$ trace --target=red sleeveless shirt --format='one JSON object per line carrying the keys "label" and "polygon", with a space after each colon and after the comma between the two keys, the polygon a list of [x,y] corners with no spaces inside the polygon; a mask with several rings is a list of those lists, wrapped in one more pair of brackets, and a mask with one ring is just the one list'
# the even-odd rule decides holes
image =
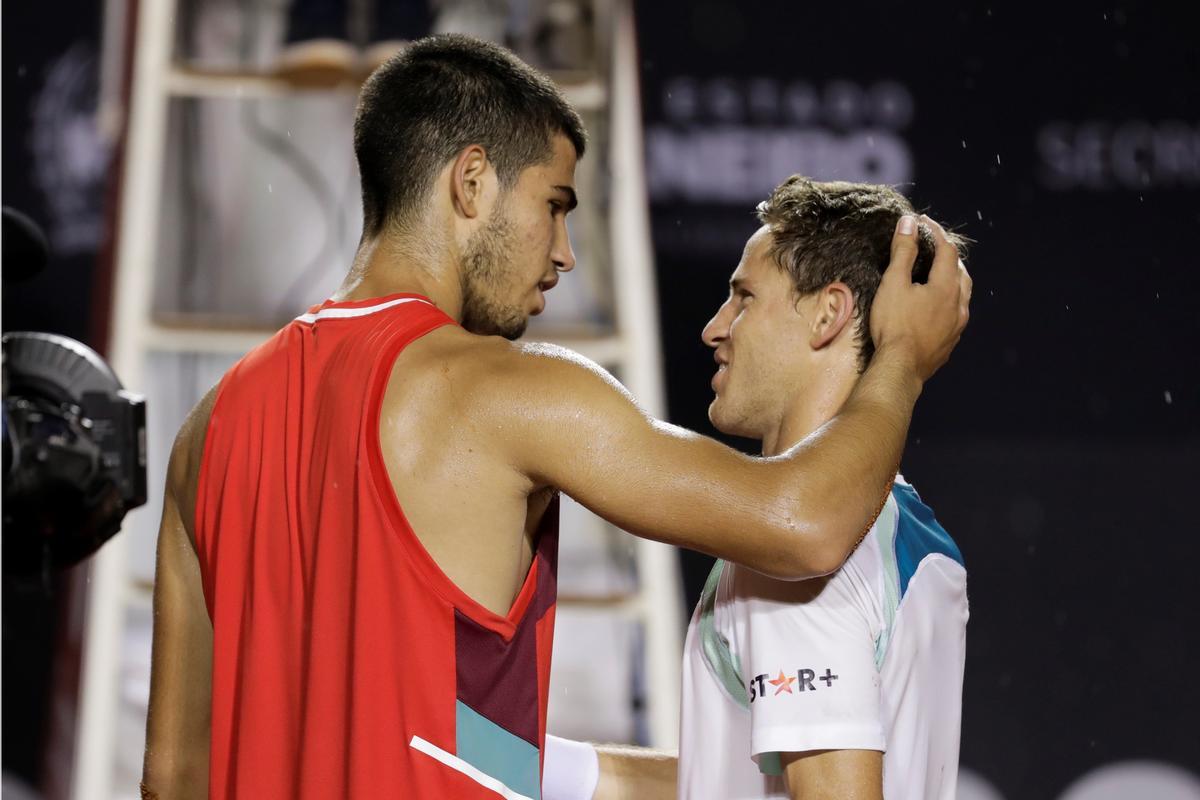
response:
{"label": "red sleeveless shirt", "polygon": [[548,509],[529,573],[507,617],[493,613],[470,598],[445,576],[409,527],[387,474],[379,442],[379,410],[394,362],[405,346],[433,329],[454,322],[422,296],[396,295],[359,302],[326,303],[295,320],[236,364],[222,380],[209,423],[197,492],[195,531],[205,597],[213,627],[210,798],[539,798],[556,590],[557,501]]}

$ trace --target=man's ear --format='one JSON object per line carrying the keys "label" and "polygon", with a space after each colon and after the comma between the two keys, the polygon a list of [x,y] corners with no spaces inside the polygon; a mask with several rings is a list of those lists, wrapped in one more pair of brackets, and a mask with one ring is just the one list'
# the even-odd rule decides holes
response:
{"label": "man's ear", "polygon": [[815,350],[822,349],[834,341],[840,333],[852,323],[855,310],[854,294],[844,282],[836,281],[819,290],[812,319],[810,345]]}
{"label": "man's ear", "polygon": [[486,150],[481,145],[470,145],[461,151],[454,161],[450,174],[450,195],[456,212],[467,218],[473,219],[481,213],[485,182],[483,177],[490,171],[491,167]]}

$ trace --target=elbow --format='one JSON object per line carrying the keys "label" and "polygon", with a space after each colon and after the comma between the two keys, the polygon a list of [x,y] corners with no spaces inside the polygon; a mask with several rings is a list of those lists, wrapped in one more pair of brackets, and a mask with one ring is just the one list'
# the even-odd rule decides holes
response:
{"label": "elbow", "polygon": [[849,555],[847,551],[830,543],[823,543],[814,549],[815,553],[809,564],[810,577],[822,577],[837,571],[845,562]]}
{"label": "elbow", "polygon": [[846,560],[847,554],[843,550],[831,546],[827,543],[819,540],[806,539],[802,548],[789,559],[786,566],[788,574],[781,577],[787,580],[804,580],[826,576],[838,570]]}
{"label": "elbow", "polygon": [[844,563],[852,551],[854,542],[830,521],[818,518],[789,516],[786,523],[772,531],[772,535],[779,544],[779,548],[769,548],[768,564],[761,571],[775,578],[792,581],[804,580],[826,576],[838,570]]}

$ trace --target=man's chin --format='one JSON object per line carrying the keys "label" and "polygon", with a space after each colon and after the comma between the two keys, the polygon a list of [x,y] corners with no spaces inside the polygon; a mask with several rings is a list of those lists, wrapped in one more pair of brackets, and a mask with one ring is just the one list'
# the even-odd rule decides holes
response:
{"label": "man's chin", "polygon": [[708,417],[714,428],[723,434],[751,439],[760,438],[759,434],[748,425],[745,419],[730,411],[728,404],[718,395],[711,403],[708,410]]}
{"label": "man's chin", "polygon": [[499,336],[512,341],[519,339],[526,331],[529,319],[527,315],[514,313],[504,316],[503,318],[491,317],[478,318],[472,317],[465,318],[462,325],[468,332],[482,336]]}
{"label": "man's chin", "polygon": [[491,325],[477,326],[467,328],[468,332],[481,336],[498,336],[506,339],[510,341],[515,341],[519,339],[524,335],[527,326],[524,324],[517,326],[495,326]]}
{"label": "man's chin", "polygon": [[732,431],[728,430],[729,422],[725,417],[721,398],[717,395],[710,404],[708,411],[708,417],[712,425],[719,431],[723,433],[732,433]]}

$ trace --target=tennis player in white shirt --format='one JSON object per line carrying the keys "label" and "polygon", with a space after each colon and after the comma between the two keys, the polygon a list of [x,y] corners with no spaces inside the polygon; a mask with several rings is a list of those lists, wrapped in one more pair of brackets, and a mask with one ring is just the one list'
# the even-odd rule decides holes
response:
{"label": "tennis player in white shirt", "polygon": [[[899,474],[878,518],[844,566],[829,577],[801,582],[779,581],[719,560],[714,566],[689,626],[683,658],[680,755],[635,748],[596,746],[549,737],[545,761],[542,800],[606,799],[758,800],[763,798],[953,800],[957,779],[967,603],[965,566],[959,549],[915,491]],[[757,208],[762,226],[750,239],[730,283],[730,295],[702,332],[718,363],[709,418],[721,432],[762,440],[763,455],[778,454],[819,431],[845,401],[873,353],[868,315],[897,227],[915,222],[910,203],[891,187],[816,182],[794,175]],[[965,243],[923,216],[913,278],[923,282],[934,262],[934,236],[944,236],[961,251]]]}

